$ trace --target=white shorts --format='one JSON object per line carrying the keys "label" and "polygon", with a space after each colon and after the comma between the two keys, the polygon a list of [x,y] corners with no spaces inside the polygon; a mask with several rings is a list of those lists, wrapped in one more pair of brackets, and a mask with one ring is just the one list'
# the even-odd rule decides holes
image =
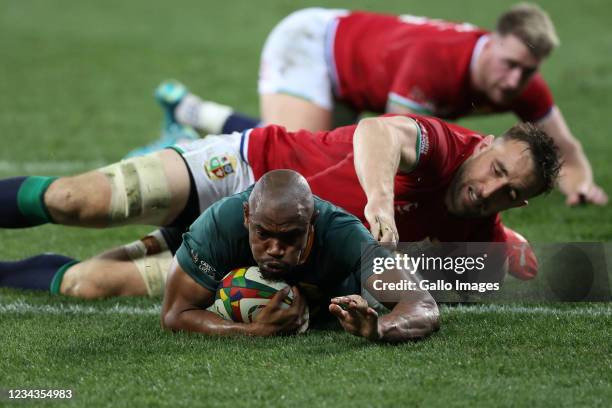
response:
{"label": "white shorts", "polygon": [[333,42],[337,18],[349,13],[349,10],[337,9],[309,8],[294,12],[285,18],[272,30],[266,41],[262,52],[258,86],[259,94],[280,93],[296,96],[312,102],[325,109],[332,110],[333,106],[332,76],[335,71],[330,65],[333,58],[329,53],[333,51]]}
{"label": "white shorts", "polygon": [[249,130],[242,133],[236,132],[229,135],[212,135],[201,139],[179,143],[173,146],[183,157],[186,162],[193,177],[198,196],[201,213],[220,199],[244,191],[255,182],[252,169],[246,160],[248,143]]}

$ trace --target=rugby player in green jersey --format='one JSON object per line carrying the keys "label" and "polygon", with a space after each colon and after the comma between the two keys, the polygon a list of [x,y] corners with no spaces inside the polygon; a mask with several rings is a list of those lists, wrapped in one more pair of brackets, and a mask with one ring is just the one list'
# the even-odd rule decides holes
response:
{"label": "rugby player in green jersey", "polygon": [[162,326],[168,329],[216,335],[240,334],[262,336],[294,332],[302,325],[305,300],[297,286],[293,286],[294,300],[289,308],[281,308],[282,300],[288,295],[288,290],[280,290],[252,323],[241,323],[225,320],[214,313],[205,309],[213,304],[218,284],[225,274],[238,267],[257,264],[264,278],[283,280],[295,285],[305,285],[316,290],[325,304],[347,332],[372,340],[398,342],[425,337],[439,327],[439,313],[436,303],[428,292],[419,290],[402,292],[400,301],[392,305],[390,313],[380,317],[362,296],[362,288],[375,297],[377,293],[371,286],[374,275],[372,271],[372,258],[389,256],[388,251],[379,244],[357,218],[332,204],[313,196],[305,178],[292,170],[276,170],[265,174],[252,189],[219,201],[202,214],[186,233],[171,265],[167,281],[161,317]]}

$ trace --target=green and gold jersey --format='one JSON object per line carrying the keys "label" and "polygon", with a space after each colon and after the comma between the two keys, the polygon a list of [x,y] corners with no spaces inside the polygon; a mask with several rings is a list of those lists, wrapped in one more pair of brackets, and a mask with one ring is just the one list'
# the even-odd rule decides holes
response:
{"label": "green and gold jersey", "polygon": [[[303,288],[316,290],[321,296],[328,297],[350,294],[361,294],[361,281],[371,275],[371,267],[362,268],[362,247],[369,261],[363,265],[371,265],[370,257],[388,257],[388,252],[376,242],[369,232],[357,218],[331,203],[315,197],[315,211],[319,212],[315,222],[315,234],[312,249],[306,262],[294,268],[290,284],[300,284]],[[243,204],[248,201],[252,186],[244,192],[222,199],[206,210],[191,226],[183,236],[183,242],[176,254],[179,265],[199,284],[212,291],[216,291],[219,281],[230,271],[236,268],[256,265],[249,244],[248,231],[243,222]]]}

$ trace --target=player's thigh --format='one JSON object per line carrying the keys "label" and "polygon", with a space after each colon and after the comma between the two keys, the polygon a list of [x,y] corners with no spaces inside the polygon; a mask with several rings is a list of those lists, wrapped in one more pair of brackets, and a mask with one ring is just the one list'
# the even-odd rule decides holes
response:
{"label": "player's thigh", "polygon": [[312,102],[298,97],[284,94],[275,93],[273,94],[264,94],[260,95],[260,106],[263,122],[267,124],[276,124],[284,126],[290,131],[295,131],[302,129],[313,131],[327,130],[331,128],[332,122],[332,113],[330,110],[323,108]]}
{"label": "player's thigh", "polygon": [[190,180],[187,168],[179,153],[169,148],[161,151],[140,157],[131,158],[97,170],[105,176],[111,185],[111,193],[106,216],[108,225],[142,224],[155,225],[165,225],[173,221],[183,210],[188,200],[190,189]]}
{"label": "player's thigh", "polygon": [[290,130],[306,129],[315,131],[329,129],[331,125],[331,113],[333,109],[333,98],[331,73],[329,55],[331,43],[328,39],[329,30],[338,16],[345,14],[346,10],[335,10],[316,8],[309,8],[293,13],[281,21],[268,36],[262,52],[258,86],[262,118],[264,123],[285,125]]}
{"label": "player's thigh", "polygon": [[167,216],[161,225],[166,225],[173,221],[181,212],[185,208],[190,194],[191,184],[188,167],[179,153],[171,149],[165,149],[158,153],[163,163],[165,173],[168,183],[170,198],[169,206]]}

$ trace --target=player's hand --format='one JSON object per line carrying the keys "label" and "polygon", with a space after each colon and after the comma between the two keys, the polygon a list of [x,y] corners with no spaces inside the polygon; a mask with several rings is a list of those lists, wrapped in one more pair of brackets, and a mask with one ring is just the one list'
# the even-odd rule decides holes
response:
{"label": "player's hand", "polygon": [[289,288],[286,287],[276,293],[265,307],[260,311],[251,325],[253,335],[267,336],[279,334],[295,333],[304,323],[304,315],[306,303],[296,286],[292,287],[293,295],[293,300],[291,305],[287,308],[283,307],[283,300],[289,295]]}
{"label": "player's hand", "polygon": [[368,201],[364,210],[365,217],[370,226],[370,231],[375,239],[381,242],[387,242],[396,245],[399,240],[399,236],[395,222],[394,214],[393,201],[389,203],[385,202],[378,202]]}
{"label": "player's hand", "polygon": [[561,176],[559,179],[559,187],[561,191],[566,197],[566,204],[570,206],[575,206],[581,204],[607,205],[608,201],[608,197],[605,191],[599,186],[589,179],[585,180],[584,171],[580,166],[566,163],[563,167]]}
{"label": "player's hand", "polygon": [[381,337],[378,325],[378,314],[375,310],[368,306],[367,301],[359,295],[348,295],[350,296],[337,297],[332,299],[329,308],[330,313],[337,317],[344,330],[356,336],[360,336],[372,340],[379,340]]}
{"label": "player's hand", "polygon": [[575,206],[581,204],[593,204],[602,206],[608,204],[608,197],[605,191],[599,186],[593,183],[584,183],[573,191],[568,191],[566,194],[566,204],[570,206]]}

